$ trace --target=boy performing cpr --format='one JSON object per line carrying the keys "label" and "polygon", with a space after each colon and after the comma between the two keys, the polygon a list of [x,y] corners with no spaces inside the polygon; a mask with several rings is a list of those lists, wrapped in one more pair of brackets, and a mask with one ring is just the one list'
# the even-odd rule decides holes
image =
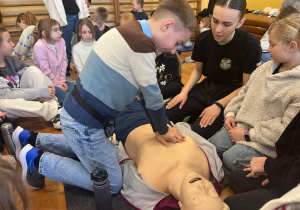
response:
{"label": "boy performing cpr", "polygon": [[[137,21],[112,29],[101,37],[92,50],[77,80],[77,87],[66,96],[61,116],[61,123],[63,135],[45,134],[39,134],[36,140],[37,144],[32,142],[21,150],[20,157],[23,169],[27,175],[23,175],[23,179],[28,186],[35,184],[34,179],[28,172],[36,168],[39,173],[53,180],[70,184],[93,191],[93,184],[90,178],[90,174],[96,167],[102,167],[106,169],[109,175],[111,193],[117,193],[122,186],[122,175],[113,143],[108,140],[105,130],[123,109],[128,104],[134,100],[139,91],[141,91],[146,113],[149,118],[157,139],[167,147],[169,142],[184,142],[184,136],[175,128],[167,126],[163,103],[163,99],[157,82],[155,68],[155,57],[165,51],[175,53],[177,47],[187,41],[197,26],[193,10],[186,0],[164,0],[159,6],[150,20]],[[80,162],[68,157],[74,155],[79,158]],[[36,188],[43,188],[43,182],[39,184]],[[50,146],[51,141],[54,141],[55,148]],[[21,148],[27,143],[23,139]],[[39,176],[38,172],[34,176]]]}

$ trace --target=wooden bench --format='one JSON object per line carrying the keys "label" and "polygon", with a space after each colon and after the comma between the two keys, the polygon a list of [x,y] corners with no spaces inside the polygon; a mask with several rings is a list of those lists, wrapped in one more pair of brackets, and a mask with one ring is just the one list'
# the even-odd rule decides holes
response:
{"label": "wooden bench", "polygon": [[243,29],[249,32],[259,39],[262,37],[268,28],[271,22],[272,23],[275,19],[275,17],[270,17],[270,19],[267,15],[248,13],[244,15],[244,19],[245,17],[246,19],[245,23],[241,26],[241,29]]}

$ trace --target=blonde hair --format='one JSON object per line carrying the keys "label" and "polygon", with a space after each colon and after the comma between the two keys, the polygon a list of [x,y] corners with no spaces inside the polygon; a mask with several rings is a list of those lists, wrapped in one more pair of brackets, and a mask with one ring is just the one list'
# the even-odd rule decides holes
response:
{"label": "blonde hair", "polygon": [[[17,201],[21,200],[22,205],[22,209],[29,209],[28,204],[28,202],[23,183],[18,174],[12,167],[9,162],[0,158],[0,209],[3,209],[18,210],[20,206]],[[18,200],[14,195],[13,194],[17,195]]]}
{"label": "blonde hair", "polygon": [[104,24],[104,21],[105,23],[108,17],[108,10],[104,7],[98,7],[94,13],[92,14],[91,19],[94,23],[95,22],[98,26],[99,27]]}
{"label": "blonde hair", "polygon": [[[33,45],[40,39],[44,38],[48,43],[49,42],[51,41],[51,31],[53,26],[58,25],[60,26],[58,22],[58,21],[49,18],[45,18],[40,20],[33,31],[34,42]],[[42,31],[43,32],[44,30],[45,37],[43,37]]]}
{"label": "blonde hair", "polygon": [[123,25],[128,23],[131,22],[135,21],[136,20],[134,15],[132,13],[128,12],[125,12],[121,14],[120,17],[119,21],[119,25]]}
{"label": "blonde hair", "polygon": [[193,10],[189,4],[186,0],[165,0],[161,3],[160,3],[158,7],[153,14],[151,18],[155,20],[159,20],[166,17],[170,17],[175,19],[175,27],[180,30],[185,29],[187,29],[192,32],[194,31],[198,28],[194,12]]}
{"label": "blonde hair", "polygon": [[206,17],[204,18],[203,18],[199,21],[202,22],[203,22],[205,28],[211,28],[211,18],[210,17]]}
{"label": "blonde hair", "polygon": [[27,26],[32,25],[36,25],[38,21],[37,20],[36,16],[30,12],[28,11],[25,13],[21,13],[17,16],[16,23],[16,27],[18,27],[17,23],[21,23],[21,21],[22,19]]}
{"label": "blonde hair", "polygon": [[92,31],[92,35],[93,39],[95,38],[95,34],[94,27],[90,19],[86,18],[82,19],[80,19],[77,26],[77,30],[78,36],[80,32],[81,33],[83,25],[85,25]]}
{"label": "blonde hair", "polygon": [[288,44],[292,41],[296,41],[296,36],[298,36],[300,28],[300,15],[298,14],[293,14],[283,19],[276,21],[273,22],[270,26],[269,31],[269,35],[273,30],[277,32],[275,33],[274,33],[278,39],[280,39],[283,43]]}

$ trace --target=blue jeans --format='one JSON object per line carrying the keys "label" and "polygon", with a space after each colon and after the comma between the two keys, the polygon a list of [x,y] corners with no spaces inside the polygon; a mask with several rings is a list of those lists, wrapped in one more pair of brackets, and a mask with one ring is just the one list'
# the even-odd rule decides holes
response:
{"label": "blue jeans", "polygon": [[56,94],[55,94],[58,99],[59,104],[62,106],[63,106],[63,102],[68,92],[72,91],[74,87],[74,84],[70,83],[71,82],[66,81],[66,83],[68,87],[68,88],[67,92],[60,88],[56,86],[55,87]]}
{"label": "blue jeans", "polygon": [[222,160],[224,165],[228,168],[227,169],[231,171],[237,168],[243,168],[247,166],[250,162],[253,156],[254,157],[259,157],[264,156],[264,155],[252,148],[241,144],[237,144],[233,142],[232,141],[229,136],[228,132],[225,127],[222,127],[217,133],[208,140],[211,143],[215,146],[218,154]]}
{"label": "blue jeans", "polygon": [[[61,115],[61,123],[63,134],[49,134],[39,133],[36,142],[36,147],[45,151],[40,159],[39,166],[39,173],[52,180],[76,186],[88,190],[93,191],[93,183],[91,180],[91,173],[96,167],[100,168],[101,167],[107,170],[109,178],[111,193],[114,194],[118,193],[122,186],[122,173],[117,158],[117,154],[114,145],[105,135],[103,129],[97,129],[88,127],[78,123],[63,109]],[[80,161],[72,159],[77,157]]]}
{"label": "blue jeans", "polygon": [[270,53],[266,52],[263,52],[261,58],[261,64],[262,64],[271,60],[272,60],[271,55],[270,57]]}
{"label": "blue jeans", "polygon": [[73,31],[75,33],[77,33],[77,26],[79,21],[78,14],[74,15],[66,15],[66,20],[67,18],[68,25],[64,26],[61,27],[63,33],[62,36],[65,41],[68,63],[67,69],[66,76],[70,76],[70,72],[69,74],[70,68],[70,63],[72,55],[71,43],[72,35]]}

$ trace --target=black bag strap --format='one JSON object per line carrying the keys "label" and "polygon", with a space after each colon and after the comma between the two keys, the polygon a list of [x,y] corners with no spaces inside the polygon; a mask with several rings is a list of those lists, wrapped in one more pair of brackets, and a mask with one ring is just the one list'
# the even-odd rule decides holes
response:
{"label": "black bag strap", "polygon": [[76,101],[80,106],[81,107],[102,124],[105,129],[108,127],[112,127],[116,125],[115,124],[114,120],[109,120],[107,119],[101,114],[92,107],[79,95],[78,90],[76,86],[77,85],[74,85],[74,89],[72,91],[72,95]]}

